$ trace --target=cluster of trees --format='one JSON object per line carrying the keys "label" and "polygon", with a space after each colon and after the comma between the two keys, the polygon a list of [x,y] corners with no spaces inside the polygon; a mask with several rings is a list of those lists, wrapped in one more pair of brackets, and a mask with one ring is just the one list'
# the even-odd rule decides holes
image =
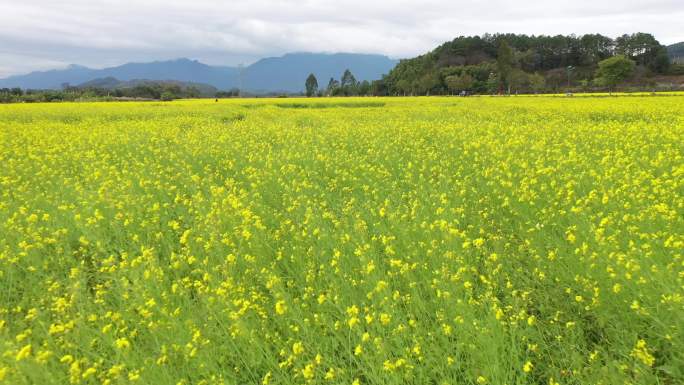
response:
{"label": "cluster of trees", "polygon": [[97,88],[76,88],[79,90],[87,92],[89,91],[101,95],[105,94],[117,98],[131,98],[148,99],[163,100],[167,101],[176,99],[187,98],[197,98],[201,96],[201,92],[197,87],[191,86],[182,86],[177,84],[162,82],[156,82],[150,81],[130,87],[117,88],[112,90]]}
{"label": "cluster of trees", "polygon": [[240,89],[236,88],[232,88],[231,90],[227,91],[220,91],[216,92],[215,97],[218,98],[228,98],[237,97],[241,96],[241,92]]}
{"label": "cluster of trees", "polygon": [[310,97],[315,96],[367,96],[375,94],[372,83],[366,80],[358,81],[349,69],[346,69],[339,80],[331,77],[325,90],[320,88],[317,79],[313,73],[308,76],[305,83],[306,96]]}
{"label": "cluster of trees", "polygon": [[101,95],[96,94],[91,91],[80,91],[76,92],[64,90],[23,90],[20,88],[4,88],[0,90],[0,103],[41,102],[72,101],[85,99],[92,100],[106,100],[107,98]]}
{"label": "cluster of trees", "polygon": [[671,64],[666,47],[660,44],[651,34],[635,33],[614,39],[598,34],[578,36],[534,36],[510,34],[500,34],[457,38],[440,46],[431,52],[413,59],[403,60],[373,88],[390,95],[411,94],[415,95],[446,94],[464,91],[479,93],[540,92],[559,90],[574,87],[603,87],[614,84],[604,72],[598,74],[599,64],[606,60],[618,58],[620,62],[628,61],[634,64],[628,75],[620,78],[620,82],[631,76],[638,76],[643,80],[651,75],[668,73]]}
{"label": "cluster of trees", "polygon": [[[159,100],[168,101],[183,98],[196,98],[204,96],[214,97],[214,95],[205,95],[196,87],[163,82],[148,81],[134,86],[112,89],[100,87],[74,87],[65,84],[61,90],[23,90],[19,88],[6,88],[0,89],[0,103],[31,102],[49,102],[64,101],[97,100],[136,99]],[[239,96],[239,90],[233,90],[226,92],[217,92],[215,97],[228,97]]]}

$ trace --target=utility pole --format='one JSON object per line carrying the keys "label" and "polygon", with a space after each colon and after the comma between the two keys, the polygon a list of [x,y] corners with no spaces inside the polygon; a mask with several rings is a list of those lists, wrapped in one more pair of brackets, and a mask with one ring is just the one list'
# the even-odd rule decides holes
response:
{"label": "utility pole", "polygon": [[571,87],[571,71],[575,69],[574,68],[573,66],[568,66],[567,69],[567,73],[568,85],[567,83],[568,89]]}

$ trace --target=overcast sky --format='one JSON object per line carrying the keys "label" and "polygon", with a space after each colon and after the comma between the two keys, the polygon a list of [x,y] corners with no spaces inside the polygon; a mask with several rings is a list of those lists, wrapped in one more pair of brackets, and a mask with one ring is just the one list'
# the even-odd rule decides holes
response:
{"label": "overcast sky", "polygon": [[37,70],[59,68],[74,63],[98,68],[134,61],[160,60],[187,57],[211,64],[235,65],[241,63],[248,64],[262,57],[280,55],[287,52],[351,52],[384,54],[396,58],[410,57],[423,53],[456,36],[501,32],[540,34],[600,33],[613,37],[626,33],[649,32],[666,45],[684,40],[684,0],[516,0],[225,0],[0,0],[0,77]]}

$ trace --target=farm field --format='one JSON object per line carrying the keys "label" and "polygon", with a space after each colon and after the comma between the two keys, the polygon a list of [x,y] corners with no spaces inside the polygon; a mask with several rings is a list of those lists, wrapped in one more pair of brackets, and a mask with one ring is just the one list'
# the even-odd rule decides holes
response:
{"label": "farm field", "polygon": [[420,384],[455,385],[684,384],[684,96],[611,98],[366,98],[189,100],[163,103],[0,104],[0,384],[163,384],[186,385],[241,384]]}

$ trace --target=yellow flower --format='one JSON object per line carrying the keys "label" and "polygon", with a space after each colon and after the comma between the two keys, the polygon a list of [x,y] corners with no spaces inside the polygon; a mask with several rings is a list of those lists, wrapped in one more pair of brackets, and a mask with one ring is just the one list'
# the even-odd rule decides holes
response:
{"label": "yellow flower", "polygon": [[25,345],[22,349],[20,349],[16,355],[16,361],[20,361],[30,356],[32,348],[31,344],[27,344],[29,345]]}
{"label": "yellow flower", "polygon": [[269,370],[264,376],[261,383],[263,384],[261,385],[268,385],[270,384],[271,376],[272,378],[272,374]]}
{"label": "yellow flower", "polygon": [[129,372],[127,377],[129,381],[136,381],[140,379],[140,372],[139,370],[136,370]]}
{"label": "yellow flower", "polygon": [[314,366],[313,364],[309,364],[305,366],[305,367],[302,371],[303,377],[308,380],[310,380],[314,378]]}
{"label": "yellow flower", "polygon": [[533,364],[529,361],[528,361],[524,364],[523,369],[523,370],[526,374],[527,373],[531,372],[533,368]]}
{"label": "yellow flower", "polygon": [[126,349],[130,347],[130,342],[124,337],[116,339],[115,344],[116,347],[120,349]]}
{"label": "yellow flower", "polygon": [[641,339],[637,341],[637,342],[631,353],[631,356],[639,360],[644,364],[650,367],[652,367],[655,361],[655,357],[648,351],[647,345],[645,340]]}
{"label": "yellow flower", "polygon": [[363,353],[363,349],[361,345],[360,344],[356,346],[354,350],[354,355],[356,355],[357,356],[362,354]]}
{"label": "yellow flower", "polygon": [[275,305],[275,310],[278,315],[282,315],[286,313],[287,309],[287,306],[284,300],[279,300],[281,301],[277,301]]}
{"label": "yellow flower", "polygon": [[293,353],[296,355],[298,355],[304,352],[304,347],[302,343],[301,342],[297,342],[293,344],[292,349]]}
{"label": "yellow flower", "polygon": [[0,381],[3,381],[6,377],[9,372],[9,368],[5,367],[1,367],[3,368],[0,368]]}
{"label": "yellow flower", "polygon": [[62,356],[60,360],[61,363],[65,363],[69,364],[74,361],[74,359],[72,355],[67,354],[67,355]]}
{"label": "yellow flower", "polygon": [[473,241],[473,245],[477,248],[479,248],[483,246],[485,242],[486,241],[482,238],[478,238]]}
{"label": "yellow flower", "polygon": [[94,375],[97,371],[95,368],[91,367],[84,371],[81,378],[86,379],[91,376]]}
{"label": "yellow flower", "polygon": [[482,385],[486,384],[487,383],[487,379],[486,378],[482,376],[478,376],[476,380],[477,384]]}

